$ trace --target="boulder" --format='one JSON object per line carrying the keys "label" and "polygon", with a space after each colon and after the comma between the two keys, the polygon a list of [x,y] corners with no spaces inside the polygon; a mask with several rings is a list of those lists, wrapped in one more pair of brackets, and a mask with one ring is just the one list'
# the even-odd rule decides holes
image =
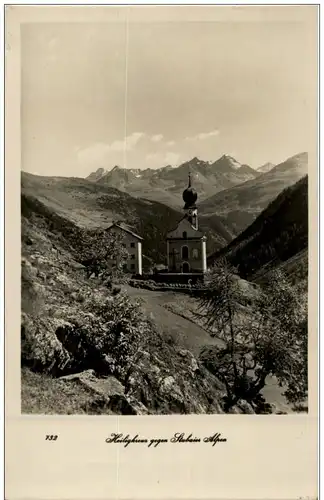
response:
{"label": "boulder", "polygon": [[188,350],[186,349],[179,349],[178,352],[180,356],[186,360],[186,365],[190,372],[193,377],[197,371],[199,371],[199,366],[197,361],[193,354]]}
{"label": "boulder", "polygon": [[228,413],[233,414],[255,414],[255,412],[251,404],[244,400],[240,399],[237,403],[236,405],[232,406],[228,412]]}
{"label": "boulder", "polygon": [[144,415],[149,414],[149,412],[145,405],[131,396],[125,396],[125,388],[115,377],[111,376],[100,378],[96,378],[94,370],[90,369],[82,372],[68,375],[60,377],[60,380],[70,382],[68,381],[78,382],[94,393],[99,396],[99,400],[94,400],[93,405],[97,404],[102,407],[104,406],[114,414],[127,415]]}
{"label": "boulder", "polygon": [[167,376],[160,382],[159,389],[160,394],[165,400],[173,411],[178,412],[178,411],[183,412],[185,405],[185,397],[176,381],[173,376]]}
{"label": "boulder", "polygon": [[149,414],[148,409],[140,402],[134,398],[130,397],[126,397],[123,395],[115,395],[110,398],[109,405],[109,409],[113,411],[114,413],[124,415],[144,415]]}
{"label": "boulder", "polygon": [[243,400],[239,400],[237,403],[237,407],[242,410],[242,413],[245,414],[255,414],[255,412],[252,406],[247,401]]}
{"label": "boulder", "polygon": [[236,406],[234,406],[230,408],[227,413],[230,414],[241,414],[243,413],[241,409]]}
{"label": "boulder", "polygon": [[94,370],[90,369],[84,371],[80,373],[73,374],[60,377],[60,380],[72,381],[76,381],[80,383],[97,394],[101,395],[110,400],[115,397],[124,396],[125,390],[124,386],[118,381],[115,377],[111,376],[100,378],[96,378]]}

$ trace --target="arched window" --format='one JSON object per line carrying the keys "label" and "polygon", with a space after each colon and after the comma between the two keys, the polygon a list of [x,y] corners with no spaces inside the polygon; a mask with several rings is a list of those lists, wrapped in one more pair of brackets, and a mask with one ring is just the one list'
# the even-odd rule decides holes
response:
{"label": "arched window", "polygon": [[195,247],[192,251],[192,258],[194,259],[198,259],[199,257],[199,250],[196,248]]}
{"label": "arched window", "polygon": [[187,233],[185,230],[183,233],[183,238],[186,239],[187,239]]}
{"label": "arched window", "polygon": [[182,259],[187,259],[189,255],[188,247],[187,246],[183,246],[182,249]]}

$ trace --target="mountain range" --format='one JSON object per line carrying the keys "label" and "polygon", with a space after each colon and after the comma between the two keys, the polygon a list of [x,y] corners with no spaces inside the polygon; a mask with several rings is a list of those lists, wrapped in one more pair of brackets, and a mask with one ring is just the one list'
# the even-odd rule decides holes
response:
{"label": "mountain range", "polygon": [[132,195],[157,201],[179,208],[182,204],[182,193],[186,184],[189,171],[191,172],[193,182],[199,194],[199,199],[203,200],[218,192],[257,177],[259,173],[248,165],[240,163],[229,155],[224,155],[215,162],[206,162],[195,157],[175,168],[169,165],[158,169],[127,169],[116,166],[110,171],[100,168],[88,176],[87,180],[119,189]]}
{"label": "mountain range", "polygon": [[308,173],[308,154],[303,152],[289,158],[277,165],[268,162],[256,169],[252,168],[248,165],[240,163],[230,155],[224,155],[215,162],[206,162],[195,157],[177,167],[167,166],[156,170],[150,169],[126,169],[116,166],[110,171],[100,168],[88,176],[87,180],[99,186],[106,186],[113,187],[134,197],[157,201],[178,210],[183,207],[182,193],[186,185],[188,173],[191,173],[192,183],[198,194],[198,205],[200,217],[205,216],[212,217],[216,215],[230,233],[236,236],[248,226],[256,217],[281,191],[295,182]]}
{"label": "mountain range", "polygon": [[[236,236],[246,229],[277,195],[284,189],[303,177],[308,171],[308,153],[300,153],[273,167],[263,165],[260,169],[268,172],[259,173],[247,165],[242,165],[229,155],[224,155],[216,162],[205,162],[195,158],[175,168],[169,166],[156,170],[129,170],[116,167],[109,172],[99,169],[87,178],[43,177],[22,172],[21,181],[22,195],[29,197],[33,197],[49,209],[80,226],[91,228],[105,227],[116,220],[127,222],[138,233],[145,236],[144,253],[156,262],[164,263],[165,253],[165,236],[168,231],[174,228],[182,217],[182,192],[186,185],[186,178],[190,170],[192,174],[193,184],[198,193],[199,224],[201,229],[208,234],[208,254],[212,254],[224,247]],[[206,198],[207,191],[215,194]]]}

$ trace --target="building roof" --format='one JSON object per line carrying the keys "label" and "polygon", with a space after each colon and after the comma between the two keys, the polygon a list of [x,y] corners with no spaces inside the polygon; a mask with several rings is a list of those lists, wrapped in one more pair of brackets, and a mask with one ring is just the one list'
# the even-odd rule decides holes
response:
{"label": "building roof", "polygon": [[203,232],[199,230],[194,228],[190,223],[188,219],[187,215],[184,215],[179,221],[176,227],[167,233],[166,239],[183,239],[181,235],[181,237],[171,236],[173,235],[171,234],[176,232],[180,224],[185,220],[186,220],[188,224],[190,229],[194,230],[195,234],[192,236],[184,239],[200,239],[204,237],[204,233]]}
{"label": "building roof", "polygon": [[107,231],[113,228],[114,227],[116,227],[130,234],[136,238],[136,239],[143,240],[143,238],[132,231],[131,228],[130,228],[123,223],[119,222],[120,223],[114,223],[110,226],[105,229]]}

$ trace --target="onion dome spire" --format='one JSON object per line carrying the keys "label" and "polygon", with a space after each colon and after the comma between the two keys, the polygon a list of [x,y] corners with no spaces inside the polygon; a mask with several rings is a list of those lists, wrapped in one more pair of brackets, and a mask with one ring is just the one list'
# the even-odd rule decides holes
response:
{"label": "onion dome spire", "polygon": [[196,191],[192,186],[191,173],[189,170],[188,181],[188,186],[183,192],[183,199],[185,203],[185,204],[184,208],[187,209],[191,208],[195,208],[195,203],[197,199],[198,196]]}

